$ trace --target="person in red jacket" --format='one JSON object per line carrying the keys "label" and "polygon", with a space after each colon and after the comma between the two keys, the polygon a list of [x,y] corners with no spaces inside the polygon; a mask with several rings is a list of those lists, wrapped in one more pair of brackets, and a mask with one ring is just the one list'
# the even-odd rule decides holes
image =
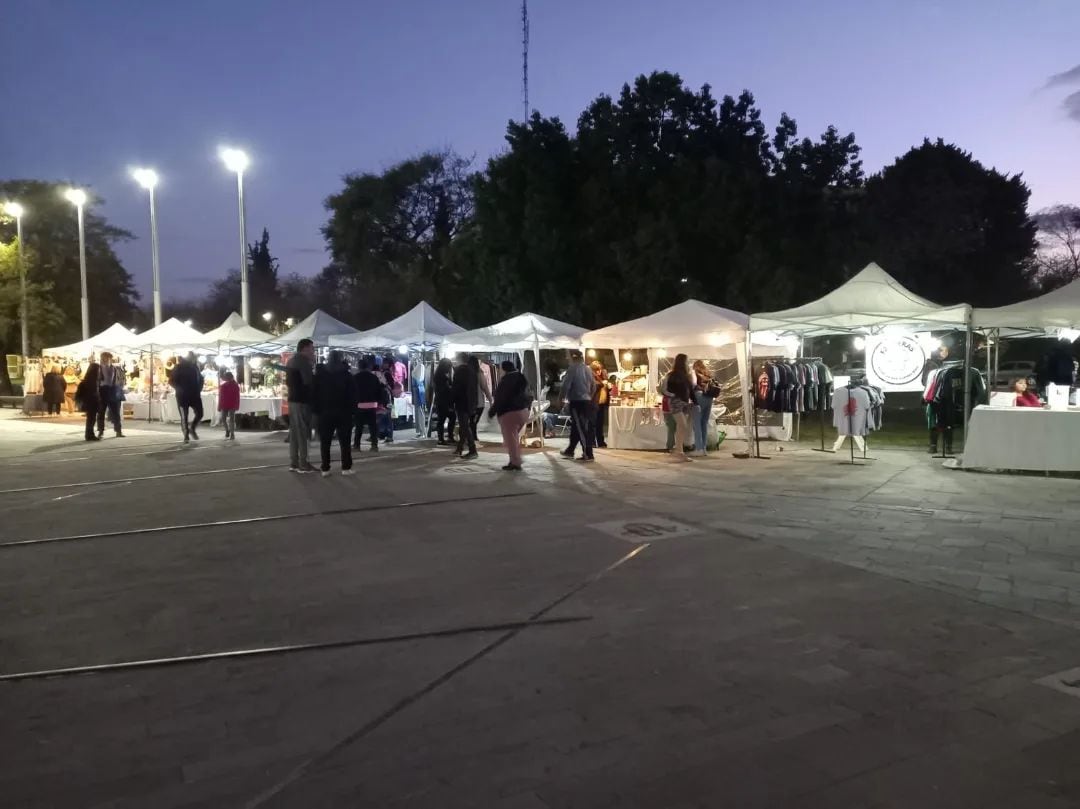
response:
{"label": "person in red jacket", "polygon": [[218,396],[218,407],[225,429],[225,438],[229,440],[235,440],[235,417],[240,405],[240,389],[232,372],[227,371],[222,374],[222,380],[219,385]]}
{"label": "person in red jacket", "polygon": [[1014,405],[1018,407],[1042,407],[1042,403],[1039,397],[1035,392],[1028,389],[1026,378],[1017,378],[1014,383],[1014,391],[1016,394]]}

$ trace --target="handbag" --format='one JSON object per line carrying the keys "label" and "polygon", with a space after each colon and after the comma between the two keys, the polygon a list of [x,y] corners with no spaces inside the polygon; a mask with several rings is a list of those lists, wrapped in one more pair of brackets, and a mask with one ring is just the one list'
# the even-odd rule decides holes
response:
{"label": "handbag", "polygon": [[710,380],[705,391],[705,396],[711,398],[715,398],[719,397],[722,391],[721,387],[714,381]]}

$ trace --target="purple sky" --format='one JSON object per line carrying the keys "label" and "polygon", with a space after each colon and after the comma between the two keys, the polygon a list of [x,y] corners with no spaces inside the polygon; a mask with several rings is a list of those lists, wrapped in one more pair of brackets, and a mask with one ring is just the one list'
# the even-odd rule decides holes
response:
{"label": "purple sky", "polygon": [[[502,148],[506,121],[521,115],[519,10],[517,0],[419,1],[362,0],[141,2],[137,0],[7,0],[0,38],[3,122],[0,126],[0,177],[63,179],[91,187],[107,200],[105,215],[141,238],[120,252],[142,291],[150,289],[150,244],[145,194],[127,176],[130,165],[151,165],[163,176],[158,198],[164,296],[193,297],[238,261],[235,184],[216,159],[219,143],[247,148],[254,162],[246,177],[249,241],[266,225],[284,272],[314,273],[324,265],[322,201],[349,171],[376,170],[428,148],[448,146],[483,159]],[[795,117],[803,133],[816,135],[829,123],[856,134],[868,171],[876,170],[928,135],[954,141],[1005,172],[1023,172],[1033,191],[1033,208],[1080,199],[1080,121],[1068,119],[1064,103],[1080,86],[1080,76],[1044,90],[1049,78],[1080,65],[1080,5],[1073,0],[778,0],[759,4],[714,0],[532,0],[530,77],[532,106],[573,126],[581,109],[600,92],[617,93],[622,83],[653,69],[677,70],[692,87],[709,82],[717,95],[753,90],[771,130],[783,110]]]}

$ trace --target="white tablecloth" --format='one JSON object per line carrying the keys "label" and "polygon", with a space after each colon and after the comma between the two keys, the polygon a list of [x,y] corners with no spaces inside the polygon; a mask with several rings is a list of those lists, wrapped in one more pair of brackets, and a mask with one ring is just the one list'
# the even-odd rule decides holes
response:
{"label": "white tablecloth", "polygon": [[962,461],[963,468],[1026,470],[1037,471],[1080,471],[1080,408],[1065,410],[1046,410],[1037,408],[998,407],[982,405],[975,408],[969,421],[969,435],[966,440]]}
{"label": "white tablecloth", "polygon": [[240,399],[240,406],[239,413],[248,414],[258,414],[267,413],[272,420],[281,419],[283,412],[283,399],[279,397],[257,396],[242,395]]}

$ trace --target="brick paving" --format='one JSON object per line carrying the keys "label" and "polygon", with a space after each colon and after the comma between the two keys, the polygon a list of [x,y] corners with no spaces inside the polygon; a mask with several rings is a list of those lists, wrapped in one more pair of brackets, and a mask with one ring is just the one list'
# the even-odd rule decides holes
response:
{"label": "brick paving", "polygon": [[[360,460],[354,479],[289,476],[280,438],[247,434],[228,447],[210,430],[198,447],[178,448],[174,431],[130,427],[131,439],[86,447],[73,424],[35,424],[0,418],[0,494],[5,542],[156,528],[173,529],[0,548],[0,589],[8,606],[0,632],[0,674],[283,645],[380,638],[474,627],[465,634],[0,683],[0,790],[6,805],[25,807],[607,807],[1072,807],[1080,804],[1080,697],[1036,682],[1080,665],[1080,503],[1077,480],[957,473],[916,452],[874,450],[875,461],[853,468],[836,455],[786,450],[767,461],[737,461],[728,455],[679,466],[658,455],[607,452],[589,467],[562,461],[552,452],[528,454],[523,475],[499,474],[503,456],[489,447],[471,474],[457,473],[444,451],[407,442]],[[334,514],[177,529],[189,524],[327,512]],[[576,621],[483,631],[482,627],[539,618]],[[656,529],[665,520],[681,524],[678,533]],[[639,526],[620,537],[619,520]]]}

